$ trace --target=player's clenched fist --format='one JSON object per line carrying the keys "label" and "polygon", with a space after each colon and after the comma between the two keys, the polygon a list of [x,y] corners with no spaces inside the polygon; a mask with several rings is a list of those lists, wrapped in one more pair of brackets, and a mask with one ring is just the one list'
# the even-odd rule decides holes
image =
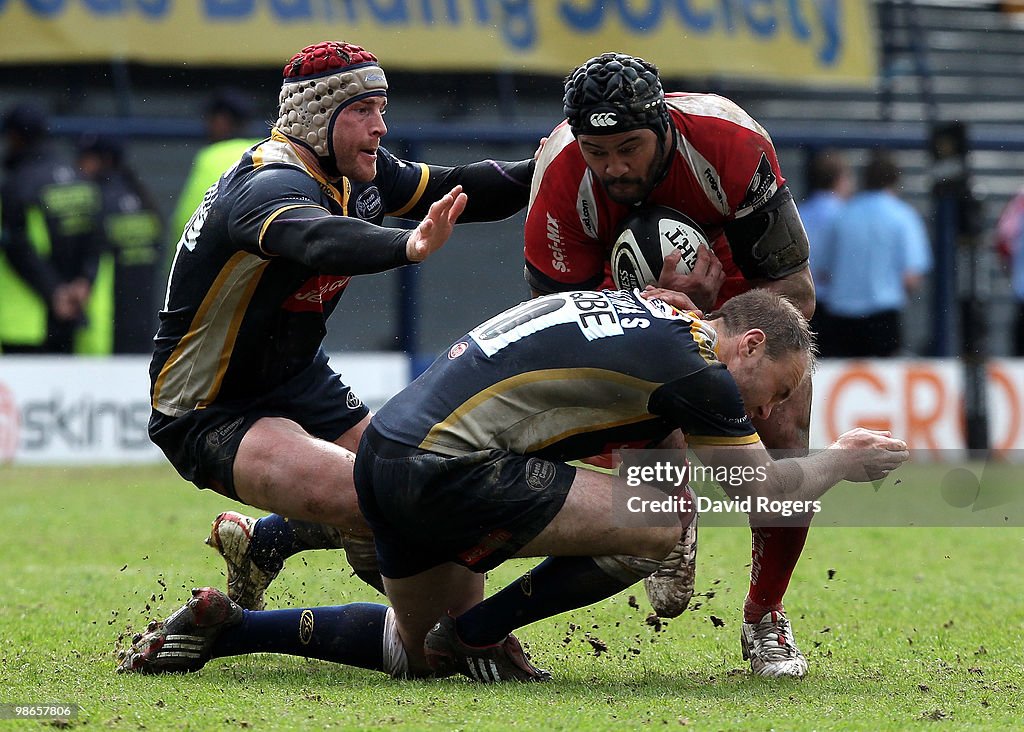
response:
{"label": "player's clenched fist", "polygon": [[906,442],[892,436],[891,432],[872,430],[858,427],[842,434],[829,448],[841,451],[845,467],[845,480],[856,482],[866,482],[881,479],[905,462],[909,457],[909,451]]}

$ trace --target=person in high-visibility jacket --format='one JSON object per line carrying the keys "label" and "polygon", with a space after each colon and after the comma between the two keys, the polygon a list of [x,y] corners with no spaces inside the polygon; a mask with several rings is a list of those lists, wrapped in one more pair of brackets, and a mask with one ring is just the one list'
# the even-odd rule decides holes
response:
{"label": "person in high-visibility jacket", "polygon": [[169,234],[172,254],[175,245],[193,214],[199,206],[208,188],[219,180],[222,174],[234,165],[245,151],[261,139],[244,135],[246,126],[253,116],[253,107],[247,97],[239,90],[229,87],[214,91],[206,102],[203,112],[207,144],[197,152],[173,213],[170,220]]}
{"label": "person in high-visibility jacket", "polygon": [[82,175],[98,184],[102,194],[102,224],[106,247],[100,266],[100,273],[87,309],[91,326],[81,332],[76,340],[76,353],[111,353],[151,353],[157,324],[158,294],[163,277],[162,266],[164,242],[163,222],[157,205],[144,185],[126,161],[122,144],[114,136],[90,134],[79,139],[77,150],[77,166]]}
{"label": "person in high-visibility jacket", "polygon": [[4,178],[0,191],[0,222],[3,231],[0,263],[0,342],[5,353],[72,353],[77,332],[88,325],[85,308],[91,293],[103,244],[99,227],[100,193],[96,185],[81,178],[72,166],[58,159],[47,146],[47,121],[43,113],[30,105],[19,105],[6,112],[0,125],[5,139]]}

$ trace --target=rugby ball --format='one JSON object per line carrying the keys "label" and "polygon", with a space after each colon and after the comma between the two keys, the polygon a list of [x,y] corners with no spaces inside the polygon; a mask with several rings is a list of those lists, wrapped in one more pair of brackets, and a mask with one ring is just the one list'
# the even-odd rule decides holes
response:
{"label": "rugby ball", "polygon": [[617,288],[627,290],[656,285],[666,256],[675,249],[681,251],[681,258],[676,268],[676,273],[685,274],[692,272],[700,247],[709,247],[709,243],[698,225],[685,215],[667,206],[647,206],[636,210],[626,218],[612,248],[610,258],[612,280]]}

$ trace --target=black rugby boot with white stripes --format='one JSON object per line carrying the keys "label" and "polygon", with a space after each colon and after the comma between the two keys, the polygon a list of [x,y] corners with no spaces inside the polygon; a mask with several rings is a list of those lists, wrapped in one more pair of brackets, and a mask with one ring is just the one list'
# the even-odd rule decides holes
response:
{"label": "black rugby boot with white stripes", "polygon": [[164,621],[152,621],[144,634],[135,635],[131,649],[121,652],[117,672],[122,673],[137,673],[148,674],[193,672],[201,669],[210,658],[211,649],[218,636],[226,629],[243,622],[243,609],[220,590],[208,587],[192,590],[192,599]]}
{"label": "black rugby boot with white stripes", "polygon": [[426,635],[424,646],[427,662],[437,676],[446,676],[458,672],[478,682],[487,683],[509,681],[530,682],[551,680],[551,674],[532,665],[515,636],[510,634],[500,643],[484,646],[472,646],[465,643],[458,637],[454,618],[444,615]]}

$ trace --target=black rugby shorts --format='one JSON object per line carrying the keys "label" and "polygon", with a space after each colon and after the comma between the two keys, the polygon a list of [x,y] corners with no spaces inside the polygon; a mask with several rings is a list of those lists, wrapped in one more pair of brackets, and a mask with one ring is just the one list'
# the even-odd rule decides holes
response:
{"label": "black rugby shorts", "polygon": [[210,489],[239,501],[234,485],[233,467],[238,448],[246,432],[258,420],[264,417],[281,417],[293,420],[314,437],[333,442],[369,414],[369,410],[329,366],[322,351],[313,364],[279,387],[255,399],[218,403],[173,418],[153,410],[149,424],[149,437],[164,453],[180,475],[200,488]]}
{"label": "black rugby shorts", "polygon": [[446,562],[455,562],[477,572],[488,572],[516,554],[550,523],[563,505],[577,470],[568,464],[492,449],[451,457],[412,448],[381,437],[370,423],[362,438],[355,462],[355,483],[361,510],[374,532],[381,575],[394,579],[409,577]]}

